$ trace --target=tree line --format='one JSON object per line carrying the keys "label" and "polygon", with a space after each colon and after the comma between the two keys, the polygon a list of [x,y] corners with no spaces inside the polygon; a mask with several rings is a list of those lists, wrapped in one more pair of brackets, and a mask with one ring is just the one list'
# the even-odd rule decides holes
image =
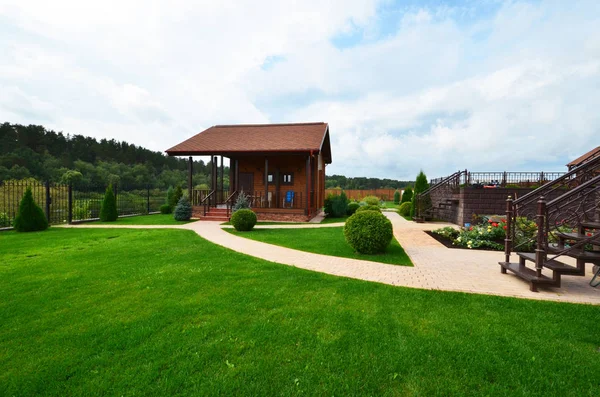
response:
{"label": "tree line", "polygon": [[[81,174],[79,178],[81,183],[92,185],[104,185],[114,183],[133,188],[144,188],[148,186],[155,188],[166,188],[170,186],[185,185],[187,180],[188,161],[182,158],[170,157],[160,152],[154,151],[122,141],[102,139],[98,140],[80,135],[67,135],[47,129],[39,125],[27,125],[5,123],[0,124],[0,180],[32,178],[57,182],[64,182],[75,175]],[[211,163],[206,164],[200,160],[194,162],[194,171],[193,182],[195,186],[208,186]],[[229,174],[226,166],[225,175]]]}
{"label": "tree line", "polygon": [[408,186],[411,186],[415,183],[411,181],[402,181],[390,179],[371,178],[361,177],[347,177],[340,175],[335,175],[327,176],[326,174],[325,183],[326,188],[358,189],[378,189],[383,188],[398,189],[402,189]]}

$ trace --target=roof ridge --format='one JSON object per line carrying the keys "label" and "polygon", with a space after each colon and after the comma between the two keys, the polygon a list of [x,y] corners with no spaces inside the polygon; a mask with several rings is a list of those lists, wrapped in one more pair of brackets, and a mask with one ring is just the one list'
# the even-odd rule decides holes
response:
{"label": "roof ridge", "polygon": [[263,127],[286,126],[290,126],[313,125],[324,125],[328,123],[322,122],[307,122],[303,123],[283,123],[261,124],[242,124],[220,125],[216,125],[212,128],[222,128],[243,127]]}

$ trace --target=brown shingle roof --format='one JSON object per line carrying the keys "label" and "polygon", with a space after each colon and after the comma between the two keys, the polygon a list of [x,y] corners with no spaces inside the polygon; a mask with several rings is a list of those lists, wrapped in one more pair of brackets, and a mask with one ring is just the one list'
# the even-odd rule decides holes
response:
{"label": "brown shingle roof", "polygon": [[167,150],[167,155],[231,155],[237,153],[260,152],[318,152],[322,150],[326,156],[326,162],[331,162],[331,151],[329,145],[328,124],[323,122],[316,123],[268,124],[238,125],[218,125],[211,127]]}
{"label": "brown shingle roof", "polygon": [[568,167],[574,167],[578,166],[587,161],[590,160],[595,157],[600,155],[600,146],[596,147],[596,148],[567,164]]}

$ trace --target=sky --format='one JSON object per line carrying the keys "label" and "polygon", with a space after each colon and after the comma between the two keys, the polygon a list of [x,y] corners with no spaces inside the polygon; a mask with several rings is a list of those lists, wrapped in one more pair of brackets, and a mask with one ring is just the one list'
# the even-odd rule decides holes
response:
{"label": "sky", "polygon": [[412,180],[421,169],[430,177],[446,176],[461,168],[476,171],[565,171],[565,164],[600,144],[600,1],[403,0],[200,1],[56,0],[50,1],[0,0],[0,122],[43,125],[56,131],[131,142],[161,152],[213,125],[324,121],[330,124],[333,163],[327,169],[327,174]]}

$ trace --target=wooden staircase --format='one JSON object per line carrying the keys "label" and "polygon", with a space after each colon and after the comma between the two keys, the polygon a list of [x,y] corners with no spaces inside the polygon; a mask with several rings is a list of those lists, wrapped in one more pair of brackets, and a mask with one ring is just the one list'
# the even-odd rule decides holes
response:
{"label": "wooden staircase", "polygon": [[[467,173],[465,169],[464,171],[458,171],[437,183],[424,192],[417,194],[416,199],[416,209],[414,219],[416,222],[421,223],[429,219],[437,219],[451,221],[451,213],[452,207],[457,205],[459,201],[456,191],[459,189],[460,185]],[[445,197],[442,202],[438,202],[436,206],[432,204],[432,193]]]}
{"label": "wooden staircase", "polygon": [[198,207],[197,206],[198,210],[194,211],[193,215],[201,221],[214,221],[225,222],[229,221],[228,210],[224,208],[209,207],[207,210],[205,215],[202,207]]}
{"label": "wooden staircase", "polygon": [[[585,265],[589,263],[595,265],[596,276],[590,282],[591,287],[599,286],[594,281],[600,275],[600,157],[597,160],[581,166],[555,181],[543,186],[514,202],[510,197],[507,201],[507,233],[505,243],[505,260],[500,262],[501,273],[506,274],[508,270],[528,282],[531,291],[537,292],[539,286],[552,287],[561,287],[561,276],[585,276]],[[537,229],[536,235],[531,240],[516,244],[517,237],[523,235],[518,226],[526,218],[535,218]],[[544,193],[564,189],[564,194],[549,202],[544,201]],[[535,252],[520,252],[519,248],[530,245],[535,241]],[[510,257],[514,251],[519,259],[517,263],[511,262]],[[575,267],[557,258],[571,258],[567,262],[575,263]],[[534,203],[538,209],[531,209]]]}

